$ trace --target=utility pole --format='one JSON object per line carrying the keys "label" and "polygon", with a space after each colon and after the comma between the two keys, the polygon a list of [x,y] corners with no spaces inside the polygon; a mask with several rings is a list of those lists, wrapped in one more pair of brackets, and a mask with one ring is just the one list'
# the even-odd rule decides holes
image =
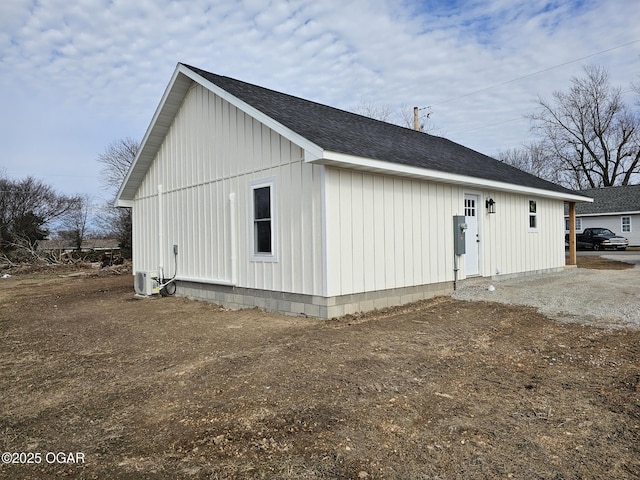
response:
{"label": "utility pole", "polygon": [[427,119],[430,118],[432,112],[431,111],[431,107],[429,106],[427,107],[415,107],[413,108],[414,118],[414,130],[419,131],[423,131],[420,125],[419,116],[419,110],[429,109],[429,113],[426,116]]}

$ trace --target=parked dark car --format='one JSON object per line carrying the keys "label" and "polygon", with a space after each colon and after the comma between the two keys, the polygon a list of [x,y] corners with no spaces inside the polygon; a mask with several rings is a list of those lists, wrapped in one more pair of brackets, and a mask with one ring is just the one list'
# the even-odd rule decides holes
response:
{"label": "parked dark car", "polygon": [[[607,228],[586,228],[584,231],[576,236],[576,244],[577,248],[590,248],[594,250],[612,249],[625,250],[628,246],[628,239],[617,235]],[[566,242],[568,242],[568,234],[566,237]]]}

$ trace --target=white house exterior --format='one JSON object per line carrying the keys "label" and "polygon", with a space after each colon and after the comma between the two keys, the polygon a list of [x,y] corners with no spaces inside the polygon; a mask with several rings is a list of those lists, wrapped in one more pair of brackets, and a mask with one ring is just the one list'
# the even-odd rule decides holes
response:
{"label": "white house exterior", "polygon": [[[629,241],[629,246],[640,246],[640,185],[628,185],[624,186],[606,187],[583,190],[579,193],[594,198],[593,203],[580,204],[576,208],[576,231],[580,233],[586,228],[600,227],[607,228],[619,235],[626,237]],[[568,219],[565,220],[565,228],[568,234]]]}
{"label": "white house exterior", "polygon": [[[133,266],[136,271],[162,271],[167,279],[176,274],[177,294],[209,300],[232,307],[253,307],[325,318],[410,302],[451,291],[456,278],[534,273],[556,271],[565,267],[564,234],[564,203],[587,201],[586,197],[534,177],[447,140],[381,122],[178,64],[130,171],[118,194],[117,205],[133,207]],[[453,216],[464,215],[467,226],[465,255],[455,257]],[[487,199],[495,201],[495,213],[488,213]]]}

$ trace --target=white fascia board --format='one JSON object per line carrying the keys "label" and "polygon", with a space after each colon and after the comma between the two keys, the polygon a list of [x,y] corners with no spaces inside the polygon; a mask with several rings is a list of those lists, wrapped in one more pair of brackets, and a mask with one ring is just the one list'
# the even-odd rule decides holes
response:
{"label": "white fascia board", "polygon": [[179,71],[212,92],[250,116],[305,150],[305,160],[307,156],[308,151],[311,158],[320,158],[324,150],[304,137],[286,127],[247,103],[234,96],[215,84],[202,77],[192,70],[182,65],[178,66]]}
{"label": "white fascia board", "polygon": [[211,91],[239,109],[267,126],[305,150],[305,161],[312,161],[322,157],[324,151],[312,142],[282,125],[258,110],[202,77],[184,65],[178,64],[155,112],[144,136],[138,152],[116,197],[115,206],[131,206],[133,198],[146,171],[153,160],[162,141],[190,86],[192,81],[196,82]]}
{"label": "white fascia board", "polygon": [[577,218],[588,217],[611,216],[617,216],[636,215],[640,214],[640,211],[623,211],[621,212],[614,212],[600,213],[578,214],[577,212],[576,216]]}
{"label": "white fascia board", "polygon": [[115,206],[118,207],[129,207],[129,208],[133,207],[134,203],[134,201],[132,200],[125,200],[118,198],[115,203]]}
{"label": "white fascia board", "polygon": [[[159,128],[158,121],[162,114],[167,114],[174,117],[182,102],[185,93],[189,89],[182,83],[179,89],[174,88],[180,74],[180,69],[181,65],[178,64],[169,83],[166,88],[143,138],[136,156],[116,196],[115,206],[132,206],[132,201],[139,184],[144,176],[143,172],[137,172],[140,170],[147,170],[155,155],[168,129],[170,124],[162,127],[163,132],[155,132]],[[139,174],[132,178],[134,172]],[[137,184],[132,186],[131,182]],[[129,192],[126,196],[124,192]],[[168,99],[172,99],[171,103]],[[155,138],[151,139],[155,134]]]}
{"label": "white fascia board", "polygon": [[306,149],[304,151],[304,159],[305,163],[312,163],[316,162],[322,158],[323,153],[322,149],[320,152],[315,151],[310,151]]}
{"label": "white fascia board", "polygon": [[315,162],[327,165],[345,168],[349,168],[399,176],[404,176],[447,183],[476,187],[485,190],[493,190],[518,193],[567,201],[584,202],[593,202],[592,198],[578,195],[564,194],[564,193],[512,184],[445,172],[361,157],[345,154],[325,151],[323,157]]}

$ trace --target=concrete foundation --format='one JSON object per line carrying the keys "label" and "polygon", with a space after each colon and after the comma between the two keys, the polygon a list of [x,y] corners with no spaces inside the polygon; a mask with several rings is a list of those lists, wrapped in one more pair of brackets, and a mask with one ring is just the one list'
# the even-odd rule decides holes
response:
{"label": "concrete foundation", "polygon": [[365,312],[414,302],[440,295],[449,295],[453,290],[453,282],[447,282],[368,292],[332,297],[328,297],[243,288],[230,286],[183,281],[177,281],[176,295],[194,299],[208,301],[230,308],[236,309],[257,307],[268,311],[326,319],[338,317],[359,312]]}

